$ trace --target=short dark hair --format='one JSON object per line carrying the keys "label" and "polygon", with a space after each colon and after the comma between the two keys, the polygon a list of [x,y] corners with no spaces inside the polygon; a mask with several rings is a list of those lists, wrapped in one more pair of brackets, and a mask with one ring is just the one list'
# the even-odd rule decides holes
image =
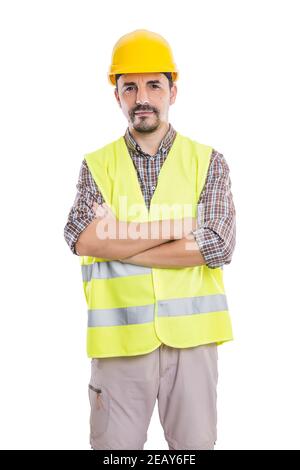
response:
{"label": "short dark hair", "polygon": [[[165,74],[168,79],[169,83],[169,85],[170,91],[173,85],[172,73],[170,72],[159,72]],[[118,83],[117,83],[120,76],[124,74],[117,74],[115,75],[116,83],[116,89],[118,89]]]}

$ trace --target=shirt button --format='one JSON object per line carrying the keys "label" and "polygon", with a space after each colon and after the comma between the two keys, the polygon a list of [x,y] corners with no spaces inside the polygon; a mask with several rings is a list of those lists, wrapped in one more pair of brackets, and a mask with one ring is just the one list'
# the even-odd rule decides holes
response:
{"label": "shirt button", "polygon": [[152,190],[154,191],[156,187],[157,186],[152,186]]}
{"label": "shirt button", "polygon": [[152,157],[151,155],[150,160],[153,161],[154,159],[153,155]]}

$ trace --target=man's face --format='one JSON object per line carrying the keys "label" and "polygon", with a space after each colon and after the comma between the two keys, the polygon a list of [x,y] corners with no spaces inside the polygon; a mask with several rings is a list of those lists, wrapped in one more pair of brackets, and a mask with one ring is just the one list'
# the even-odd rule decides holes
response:
{"label": "man's face", "polygon": [[[124,114],[128,121],[130,127],[141,133],[149,133],[154,131],[159,127],[162,122],[168,123],[168,116],[169,106],[175,102],[177,91],[175,82],[170,91],[169,82],[166,76],[161,73],[132,73],[121,75],[118,81],[118,90],[115,89],[115,96]],[[148,114],[141,114],[142,111],[148,111]]]}

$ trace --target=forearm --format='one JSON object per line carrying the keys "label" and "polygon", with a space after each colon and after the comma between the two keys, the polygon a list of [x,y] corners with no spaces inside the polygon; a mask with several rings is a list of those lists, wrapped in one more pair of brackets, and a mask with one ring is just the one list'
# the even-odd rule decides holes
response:
{"label": "forearm", "polygon": [[[122,259],[133,256],[139,253],[164,244],[178,236],[178,225],[173,221],[166,220],[162,221],[155,221],[142,223],[126,222],[119,221],[110,232],[105,239],[99,238],[99,235],[104,233],[105,222],[97,217],[81,234],[76,244],[76,250],[80,255],[84,255],[114,260],[115,259]],[[196,218],[187,220],[188,223],[183,226],[182,231],[183,235],[187,234],[196,223]]]}
{"label": "forearm", "polygon": [[161,246],[155,247],[133,256],[122,260],[122,262],[156,268],[176,268],[196,266],[202,265],[207,263],[199,250],[198,245],[193,236],[189,237],[185,237],[181,239],[172,241]]}

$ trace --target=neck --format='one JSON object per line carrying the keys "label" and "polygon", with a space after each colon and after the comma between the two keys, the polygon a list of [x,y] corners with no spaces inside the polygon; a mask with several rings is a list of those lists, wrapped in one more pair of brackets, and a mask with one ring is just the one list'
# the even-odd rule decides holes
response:
{"label": "neck", "polygon": [[161,142],[164,137],[169,129],[169,123],[163,121],[160,126],[153,132],[149,133],[141,133],[135,130],[133,127],[129,127],[130,132],[138,144],[144,152],[152,156],[154,156],[157,152]]}

